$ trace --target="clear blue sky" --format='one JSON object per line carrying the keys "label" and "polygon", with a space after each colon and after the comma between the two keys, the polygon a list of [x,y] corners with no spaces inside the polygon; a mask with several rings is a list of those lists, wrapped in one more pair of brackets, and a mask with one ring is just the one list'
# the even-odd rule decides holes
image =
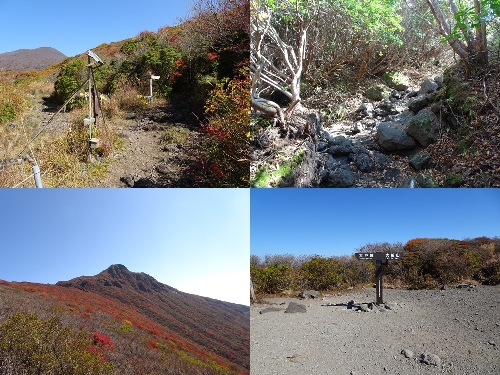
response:
{"label": "clear blue sky", "polygon": [[52,47],[57,49],[68,56],[73,56],[84,52],[97,46],[102,43],[109,43],[137,36],[143,30],[156,31],[163,26],[173,26],[179,23],[179,17],[185,19],[189,14],[190,5],[193,0],[150,0],[146,1],[114,0],[99,1],[35,0],[0,0],[0,13],[1,17],[0,28],[0,53],[23,49],[31,49],[39,47]]}
{"label": "clear blue sky", "polygon": [[26,281],[51,284],[83,275],[95,275],[113,264],[124,264],[130,271],[147,273],[159,281],[181,291],[214,298],[230,302],[248,305],[250,222],[249,189],[45,189],[41,190],[21,189],[2,189],[0,193],[1,260],[0,265],[0,279],[11,281]]}
{"label": "clear blue sky", "polygon": [[251,253],[262,257],[267,254],[273,255],[282,254],[331,256],[336,255],[351,255],[361,246],[374,242],[404,243],[413,238],[421,237],[458,239],[486,236],[491,237],[500,236],[500,189],[252,189],[251,194]]}

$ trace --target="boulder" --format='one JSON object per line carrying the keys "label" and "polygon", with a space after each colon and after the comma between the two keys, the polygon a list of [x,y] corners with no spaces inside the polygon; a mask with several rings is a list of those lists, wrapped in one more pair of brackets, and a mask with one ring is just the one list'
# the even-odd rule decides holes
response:
{"label": "boulder", "polygon": [[441,360],[438,356],[431,353],[422,353],[420,357],[420,361],[428,365],[431,365],[439,367],[441,366]]}
{"label": "boulder", "polygon": [[463,178],[462,174],[454,173],[450,173],[446,178],[445,183],[444,183],[446,187],[458,187],[462,185],[463,179]]}
{"label": "boulder", "polygon": [[359,309],[364,312],[370,312],[370,310],[368,306],[368,304],[360,304],[360,305]]}
{"label": "boulder", "polygon": [[290,302],[288,306],[285,311],[285,313],[306,313],[306,306],[295,302]]}
{"label": "boulder", "polygon": [[372,114],[374,107],[372,103],[368,102],[364,103],[362,103],[356,112],[360,112],[367,116],[369,116]]}
{"label": "boulder", "polygon": [[426,147],[436,140],[435,139],[432,133],[432,124],[435,118],[432,112],[426,109],[422,109],[415,116],[410,119],[409,125],[407,129],[407,133],[417,140],[422,146]]}
{"label": "boulder", "polygon": [[331,138],[329,141],[330,148],[328,149],[328,153],[334,156],[338,156],[347,155],[354,152],[355,151],[352,145],[352,142],[348,139],[343,136],[336,136],[338,137]]}
{"label": "boulder", "polygon": [[324,180],[324,185],[331,187],[351,187],[353,184],[355,179],[353,174],[347,165],[342,165],[341,167],[329,172]]}
{"label": "boulder", "polygon": [[383,122],[378,125],[376,138],[381,147],[388,151],[405,150],[413,149],[416,145],[415,140],[407,134],[406,129],[406,125],[400,122]]}
{"label": "boulder", "polygon": [[413,176],[412,176],[405,178],[400,187],[403,188],[418,188],[419,186],[416,180]]}
{"label": "boulder", "polygon": [[420,171],[420,170],[428,168],[432,162],[432,158],[430,154],[424,152],[415,155],[411,158],[409,163],[415,170]]}
{"label": "boulder", "polygon": [[370,156],[366,153],[360,153],[355,156],[354,161],[357,169],[361,171],[362,172],[370,172],[374,170],[375,166],[374,162],[373,161]]}
{"label": "boulder", "polygon": [[434,79],[427,79],[422,82],[419,92],[418,90],[418,94],[420,95],[425,94],[435,91],[439,88],[438,84],[436,83]]}
{"label": "boulder", "polygon": [[259,310],[259,314],[262,314],[272,312],[278,312],[283,310],[282,308],[272,307],[268,307],[264,309],[260,311]]}
{"label": "boulder", "polygon": [[395,71],[393,72],[388,72],[383,74],[381,78],[386,84],[389,87],[399,91],[404,91],[408,89],[409,87],[409,78],[400,72],[399,71]]}
{"label": "boulder", "polygon": [[315,299],[313,298],[317,298],[321,295],[320,294],[318,291],[312,290],[303,290],[299,295],[300,298],[310,298],[308,297]]}
{"label": "boulder", "polygon": [[438,187],[438,185],[436,181],[435,181],[433,177],[427,174],[420,174],[416,177],[416,181],[419,186],[423,188],[427,188]]}
{"label": "boulder", "polygon": [[415,113],[419,112],[422,109],[426,107],[429,103],[428,97],[425,95],[418,95],[418,96],[410,98],[408,101],[408,108]]}
{"label": "boulder", "polygon": [[368,99],[378,101],[388,97],[391,93],[391,91],[387,86],[383,85],[377,85],[370,87],[365,93],[365,95]]}

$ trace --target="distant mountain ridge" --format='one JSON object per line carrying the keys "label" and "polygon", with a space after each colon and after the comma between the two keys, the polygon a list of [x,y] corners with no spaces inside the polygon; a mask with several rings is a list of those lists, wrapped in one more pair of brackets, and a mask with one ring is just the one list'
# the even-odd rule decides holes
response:
{"label": "distant mountain ridge", "polygon": [[249,340],[250,324],[249,307],[182,292],[174,288],[159,282],[151,276],[145,273],[136,273],[129,271],[124,265],[116,264],[94,276],[82,276],[66,281],[58,281],[56,285],[95,293],[108,299],[112,299],[131,306],[149,318],[183,337],[207,348],[214,348],[217,354],[244,368],[249,369]]}
{"label": "distant mountain ridge", "polygon": [[40,47],[35,49],[20,49],[12,52],[0,53],[0,71],[21,71],[42,70],[65,59],[67,56],[56,49],[49,47]]}

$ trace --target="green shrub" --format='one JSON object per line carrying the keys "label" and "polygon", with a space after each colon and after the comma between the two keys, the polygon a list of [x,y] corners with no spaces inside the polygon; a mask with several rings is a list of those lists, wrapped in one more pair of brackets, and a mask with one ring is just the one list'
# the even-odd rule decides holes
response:
{"label": "green shrub", "polygon": [[68,328],[64,328],[58,317],[54,317],[44,320],[39,319],[35,314],[16,313],[0,326],[0,369],[7,373],[15,373],[31,375],[42,375],[46,374],[61,375],[82,375],[91,374],[102,375],[113,374],[114,367],[106,361],[102,354],[94,352],[88,349],[93,347],[90,337],[83,331],[77,333]]}
{"label": "green shrub", "polygon": [[[55,92],[52,97],[58,102],[62,104],[71,97],[71,96],[81,85],[85,79],[85,74],[84,63],[80,60],[75,60],[62,68],[54,85]],[[69,109],[82,105],[85,99],[77,97],[72,100],[66,107]]]}
{"label": "green shrub", "polygon": [[316,290],[327,290],[337,288],[342,284],[342,274],[343,268],[340,262],[333,258],[326,258],[315,256],[309,261],[304,263],[301,267],[301,272],[309,287]]}
{"label": "green shrub", "polygon": [[292,268],[287,264],[272,264],[263,268],[257,268],[251,265],[251,276],[254,283],[255,292],[260,293],[267,293],[274,294],[290,288],[292,277]]}
{"label": "green shrub", "polygon": [[10,102],[7,102],[0,105],[0,123],[2,123],[14,120],[17,116],[17,112],[15,108]]}

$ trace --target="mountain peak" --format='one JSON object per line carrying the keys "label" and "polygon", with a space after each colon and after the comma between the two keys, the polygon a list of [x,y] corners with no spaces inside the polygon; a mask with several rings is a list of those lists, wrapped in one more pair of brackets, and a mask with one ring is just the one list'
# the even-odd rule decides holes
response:
{"label": "mountain peak", "polygon": [[40,47],[35,49],[20,49],[12,52],[0,53],[0,71],[4,71],[13,70],[22,71],[39,70],[44,69],[55,63],[65,60],[66,56],[56,49],[49,47]]}

